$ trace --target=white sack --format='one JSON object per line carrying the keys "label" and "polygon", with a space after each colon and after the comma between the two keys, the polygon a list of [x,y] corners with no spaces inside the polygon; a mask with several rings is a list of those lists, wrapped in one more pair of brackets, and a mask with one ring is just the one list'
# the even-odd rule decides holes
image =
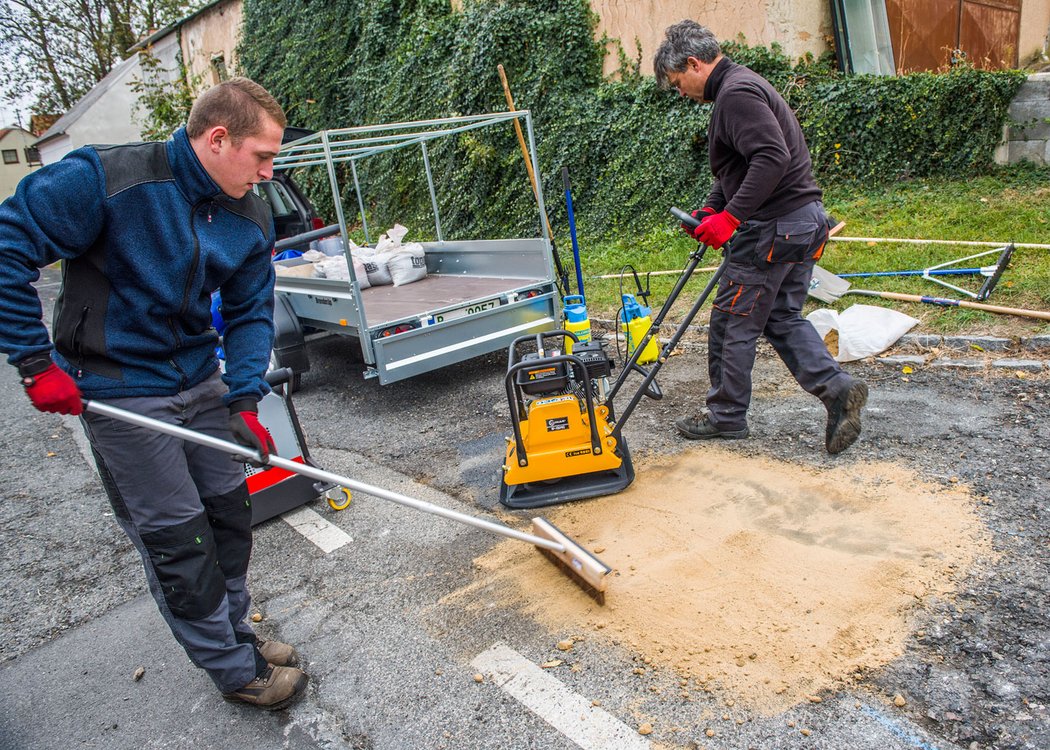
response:
{"label": "white sack", "polygon": [[403,226],[399,224],[395,224],[395,226],[380,236],[376,243],[375,248],[375,253],[384,253],[393,251],[400,248],[403,239],[408,230]]}
{"label": "white sack", "polygon": [[[347,281],[351,281],[345,255],[323,257],[314,262],[314,272],[317,277]],[[363,262],[355,257],[354,261],[354,272],[360,289],[369,288],[368,276]]]}
{"label": "white sack", "polygon": [[387,264],[392,281],[394,286],[399,286],[420,280],[426,277],[427,271],[424,247],[419,243],[409,243],[401,246],[396,252],[392,252]]}
{"label": "white sack", "polygon": [[349,272],[345,258],[345,256],[330,256],[314,263],[315,272],[318,277],[339,280],[349,281]]}
{"label": "white sack", "polygon": [[390,257],[390,253],[361,253],[354,257],[360,259],[367,276],[368,281],[371,286],[390,285],[392,280],[388,266],[388,262]]}
{"label": "white sack", "polygon": [[358,283],[359,289],[363,290],[372,286],[364,262],[356,255],[352,256],[353,260],[354,274]]}
{"label": "white sack", "polygon": [[816,329],[823,340],[834,329],[838,334],[838,351],[835,355],[836,361],[845,362],[857,360],[880,353],[890,347],[920,321],[896,310],[872,305],[853,305],[840,313],[828,308],[819,308],[805,317]]}
{"label": "white sack", "polygon": [[387,231],[386,236],[392,240],[398,246],[402,245],[404,238],[409,230],[402,225],[396,223],[393,227]]}

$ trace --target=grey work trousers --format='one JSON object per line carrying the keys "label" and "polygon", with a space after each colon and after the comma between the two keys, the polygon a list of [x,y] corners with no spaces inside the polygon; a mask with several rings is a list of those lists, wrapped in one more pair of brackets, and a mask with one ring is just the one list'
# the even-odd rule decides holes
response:
{"label": "grey work trousers", "polygon": [[[266,665],[256,646],[256,637],[246,619],[251,602],[246,579],[252,541],[250,500],[242,464],[217,451],[108,417],[86,412],[81,416],[100,474],[118,522],[141,555],[149,587],[165,621],[194,664],[204,669],[223,693],[246,686]],[[228,391],[217,372],[206,381],[177,395],[119,398],[104,401],[113,406],[230,441],[229,414],[220,398]]]}
{"label": "grey work trousers", "polygon": [[742,224],[724,252],[730,253],[730,262],[719,284],[711,315],[709,331],[709,373],[711,386],[706,399],[712,425],[724,431],[744,430],[752,392],[752,377],[758,337],[765,336],[801,387],[828,406],[852,384],[852,378],[841,370],[813,326],[800,315],[815,265],[828,238],[827,216],[820,201],[815,201],[784,216],[768,221],[750,221]]}

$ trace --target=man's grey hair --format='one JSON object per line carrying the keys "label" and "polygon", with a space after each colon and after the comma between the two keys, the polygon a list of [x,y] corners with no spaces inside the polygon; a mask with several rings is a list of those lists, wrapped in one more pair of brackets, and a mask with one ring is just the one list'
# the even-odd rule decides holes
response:
{"label": "man's grey hair", "polygon": [[691,20],[684,20],[667,28],[665,34],[665,38],[655,54],[653,63],[657,84],[662,89],[670,88],[668,73],[685,71],[687,65],[687,58],[693,57],[705,63],[713,62],[721,52],[720,44],[711,30]]}

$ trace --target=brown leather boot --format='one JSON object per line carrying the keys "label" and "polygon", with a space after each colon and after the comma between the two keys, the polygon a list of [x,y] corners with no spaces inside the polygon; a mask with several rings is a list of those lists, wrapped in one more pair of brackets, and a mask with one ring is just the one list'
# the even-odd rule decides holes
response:
{"label": "brown leather boot", "polygon": [[270,664],[275,666],[296,667],[300,665],[300,659],[298,654],[293,646],[278,641],[266,640],[259,638],[256,643],[256,647],[266,661]]}
{"label": "brown leather boot", "polygon": [[307,686],[308,678],[305,672],[296,668],[271,665],[266,671],[238,690],[222,694],[225,700],[236,703],[243,703],[269,711],[285,708],[301,696]]}
{"label": "brown leather boot", "polygon": [[838,454],[850,447],[859,437],[861,430],[861,412],[868,399],[869,391],[865,382],[854,379],[851,384],[828,408],[828,420],[826,430],[826,448],[829,454]]}

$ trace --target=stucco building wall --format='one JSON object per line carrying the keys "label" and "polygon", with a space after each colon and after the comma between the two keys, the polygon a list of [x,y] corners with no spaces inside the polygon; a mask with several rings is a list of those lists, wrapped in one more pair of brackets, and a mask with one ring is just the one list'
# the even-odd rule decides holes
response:
{"label": "stucco building wall", "polygon": [[[701,3],[694,0],[591,0],[591,6],[600,18],[597,33],[620,39],[629,60],[637,56],[636,38],[641,45],[641,73],[652,74],[652,56],[662,40],[665,27],[684,19],[691,19],[709,27],[720,39],[735,39],[741,32],[749,44],[779,43],[787,55],[793,59],[808,53],[819,54],[829,48],[832,30],[829,3],[819,0],[707,0]],[[605,62],[605,73],[613,72],[620,63],[613,44]]]}
{"label": "stucco building wall", "polygon": [[1023,65],[1033,60],[1037,61],[1041,59],[1045,62],[1049,62],[1047,44],[1050,31],[1050,0],[1023,0],[1021,7],[1019,41],[1018,45],[1019,61]]}
{"label": "stucco building wall", "polygon": [[221,71],[223,66],[228,76],[235,76],[237,70],[236,47],[240,37],[243,6],[242,0],[232,0],[215,4],[189,20],[181,26],[180,30],[183,61],[189,81],[196,94],[222,81]]}
{"label": "stucco building wall", "polygon": [[[36,143],[43,163],[50,164],[59,160],[72,150],[89,144],[109,144],[141,141],[141,114],[136,107],[140,95],[133,90],[134,83],[144,77],[138,54],[134,54],[116,66],[66,113],[53,124]],[[176,54],[178,47],[175,35],[170,33],[155,40],[151,47],[151,53],[160,62],[157,74],[166,78],[177,73]]]}
{"label": "stucco building wall", "polygon": [[12,196],[20,180],[41,165],[37,164],[30,164],[27,159],[26,151],[37,139],[29,132],[17,127],[0,129],[0,151],[15,151],[18,162],[9,164],[0,159],[0,201]]}

